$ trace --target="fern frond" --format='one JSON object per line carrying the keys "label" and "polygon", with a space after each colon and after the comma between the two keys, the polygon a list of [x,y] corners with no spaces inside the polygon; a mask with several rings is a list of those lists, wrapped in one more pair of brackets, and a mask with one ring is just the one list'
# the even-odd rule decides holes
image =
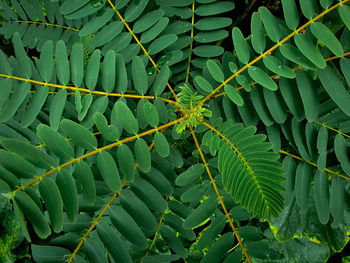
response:
{"label": "fern frond", "polygon": [[279,183],[284,181],[282,166],[276,161],[278,154],[266,154],[272,147],[272,145],[264,142],[266,136],[258,135],[254,135],[256,128],[245,128],[240,124],[233,125],[233,122],[226,122],[220,128],[222,133],[207,123],[203,123],[215,133],[220,136],[220,140],[215,142],[215,140],[210,140],[209,147],[213,147],[218,150],[218,168],[223,177],[223,183],[226,189],[242,207],[246,208],[254,214],[262,218],[276,217],[283,208],[283,196],[279,193],[285,190]]}

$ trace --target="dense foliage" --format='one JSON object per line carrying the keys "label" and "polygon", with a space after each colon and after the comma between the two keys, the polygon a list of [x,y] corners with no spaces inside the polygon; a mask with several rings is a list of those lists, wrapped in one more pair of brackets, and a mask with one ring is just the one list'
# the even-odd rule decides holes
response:
{"label": "dense foliage", "polygon": [[0,257],[3,262],[92,262],[324,262],[341,258],[346,263],[350,258],[344,248],[349,241],[350,221],[350,160],[349,156],[350,108],[350,0],[285,0],[279,1],[187,0],[4,0],[0,4],[0,158]]}

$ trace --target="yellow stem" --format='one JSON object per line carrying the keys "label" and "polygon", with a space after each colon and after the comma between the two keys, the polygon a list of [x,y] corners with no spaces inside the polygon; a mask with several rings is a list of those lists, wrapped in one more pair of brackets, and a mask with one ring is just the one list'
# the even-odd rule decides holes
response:
{"label": "yellow stem", "polygon": [[338,3],[325,10],[325,11],[310,20],[302,26],[295,30],[290,34],[282,40],[277,43],[272,47],[244,66],[231,76],[222,83],[208,95],[199,103],[198,102],[197,107],[202,104],[208,100],[216,93],[222,88],[230,81],[249,67],[253,65],[263,58],[265,56],[270,54],[276,49],[295,35],[299,33],[305,29],[311,24],[319,19],[328,13],[342,5],[350,1],[350,0],[343,0]]}
{"label": "yellow stem", "polygon": [[104,150],[106,150],[115,147],[119,145],[139,138],[156,132],[162,129],[164,129],[176,124],[177,123],[183,120],[185,118],[181,118],[174,121],[168,123],[164,125],[158,127],[130,137],[124,139],[108,145],[104,146],[79,157],[73,159],[57,167],[56,167],[42,175],[35,178],[35,179],[28,183],[20,187],[19,187],[12,192],[13,196],[17,191],[21,191],[27,187],[32,185],[43,178],[55,172],[60,169],[61,169],[88,157],[96,154]]}
{"label": "yellow stem", "polygon": [[[158,224],[158,226],[155,234],[152,241],[151,245],[149,246],[148,250],[145,255],[146,257],[150,252],[151,250],[154,245],[160,229],[162,224],[162,222],[166,213],[166,210],[162,215]],[[168,201],[168,196],[166,196],[166,201]],[[142,261],[140,262],[142,263]]]}
{"label": "yellow stem", "polygon": [[[117,197],[118,193],[117,191],[111,198],[104,208],[100,214],[90,227],[87,232],[83,237],[78,245],[71,256],[70,257],[68,263],[71,263],[73,260],[75,256],[81,247],[83,243],[94,228],[100,219],[105,213],[110,206],[114,199]],[[124,180],[121,186],[123,189],[127,181],[125,180]],[[154,145],[154,142],[152,142],[152,143],[149,147],[151,150]],[[136,163],[134,167],[135,171],[138,166],[140,164]]]}
{"label": "yellow stem", "polygon": [[[303,161],[315,167],[319,167],[314,163],[309,161],[307,161],[300,157],[290,153],[283,150],[280,150],[280,153],[283,154],[293,157],[293,158],[298,160]],[[350,178],[339,173],[333,171],[327,168],[326,167],[325,171],[331,174],[336,175],[347,180],[350,180]]]}
{"label": "yellow stem", "polygon": [[38,21],[22,21],[18,20],[16,21],[7,21],[10,23],[21,23],[38,24],[42,24],[48,26],[60,27],[61,28],[67,29],[78,32],[81,30],[78,29],[69,27],[61,25],[49,23],[46,23]]}
{"label": "yellow stem", "polygon": [[[326,62],[329,61],[345,57],[346,56],[350,55],[350,50],[349,52],[345,52],[342,56],[333,56],[325,59]],[[223,92],[219,94],[218,94],[212,97],[214,98],[221,97],[219,96],[223,96],[227,93]],[[281,76],[277,74],[269,76],[272,79],[276,79],[280,77]],[[299,66],[292,69],[291,70],[295,72],[296,71],[300,69],[302,69],[305,67]],[[244,89],[244,88],[245,87],[241,86],[235,89],[238,91]],[[249,85],[249,86],[253,86],[257,84],[257,82],[251,82]]]}
{"label": "yellow stem", "polygon": [[186,78],[185,82],[188,82],[190,70],[192,55],[193,44],[194,38],[193,40],[194,30],[194,23],[195,7],[195,0],[193,0],[192,7],[192,11],[193,13],[191,21],[192,26],[191,33],[191,37],[192,41],[190,45],[190,49],[191,53],[188,59],[188,62],[189,64],[187,68],[186,74]]}
{"label": "yellow stem", "polygon": [[344,136],[345,137],[350,138],[350,136],[340,131],[325,124],[317,121],[314,121],[314,123],[325,127],[326,128],[336,132]]}
{"label": "yellow stem", "polygon": [[[14,76],[3,74],[0,73],[0,77],[2,77],[14,79],[18,80],[32,83],[44,86],[54,87],[57,88],[71,90],[79,91],[96,95],[105,96],[121,97],[130,98],[135,98],[140,99],[144,98],[149,99],[155,99],[155,97],[153,96],[137,95],[128,94],[114,93],[110,93],[99,91],[91,91],[88,89],[80,88],[73,86],[67,86],[38,81],[30,79],[21,78],[21,77]],[[164,101],[175,105],[177,103],[174,101],[165,99],[161,97],[157,97]]]}
{"label": "yellow stem", "polygon": [[[69,263],[73,262],[74,258],[77,253],[88,236],[92,231],[94,229],[98,222],[105,213],[110,206],[114,199],[118,196],[119,192],[115,192],[107,204],[105,205],[103,210],[102,211],[93,223],[89,228],[86,234],[83,236],[78,245],[70,257],[68,261],[68,263]],[[126,180],[124,180],[121,187],[123,188],[125,186],[126,182]]]}
{"label": "yellow stem", "polygon": [[[152,58],[144,47],[140,41],[134,33],[128,24],[124,19],[122,16],[115,7],[111,1],[112,0],[108,0],[109,3],[112,8],[118,16],[128,30],[131,34],[137,43],[141,48],[152,64],[155,69],[159,72],[160,70]],[[173,95],[175,99],[176,100],[177,100],[177,96],[176,94],[168,82],[167,81],[167,86]]]}
{"label": "yellow stem", "polygon": [[235,227],[227,209],[223,201],[216,184],[210,171],[202,150],[201,150],[196,136],[192,127],[193,126],[190,126],[190,130],[196,146],[199,152],[206,169],[207,172],[210,178],[210,180],[218,197],[225,214],[226,217],[233,231],[233,232],[237,239],[248,262],[248,263],[252,263],[245,248]]}

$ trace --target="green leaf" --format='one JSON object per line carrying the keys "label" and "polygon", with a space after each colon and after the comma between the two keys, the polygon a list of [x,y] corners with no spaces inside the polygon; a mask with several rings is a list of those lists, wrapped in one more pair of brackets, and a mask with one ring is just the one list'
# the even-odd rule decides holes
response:
{"label": "green leaf", "polygon": [[38,167],[46,169],[50,169],[54,167],[54,161],[51,156],[28,143],[15,139],[9,138],[5,138],[1,140],[1,145],[6,149],[9,151],[17,154],[31,163],[35,166]]}
{"label": "green leaf", "polygon": [[307,148],[305,135],[305,131],[303,129],[303,125],[294,118],[292,120],[292,131],[293,137],[299,153],[303,159],[307,161],[311,161],[311,158]]}
{"label": "green leaf", "polygon": [[347,147],[346,142],[344,138],[341,134],[337,134],[335,137],[334,142],[334,148],[336,156],[340,163],[342,168],[347,175],[350,176],[350,162],[347,151]]}
{"label": "green leaf", "polygon": [[309,196],[311,180],[311,170],[310,166],[306,163],[305,162],[301,162],[297,167],[296,173],[295,186],[295,193],[297,205],[300,207],[301,213],[306,213],[309,200]]}
{"label": "green leaf", "polygon": [[63,160],[70,159],[74,157],[74,151],[72,147],[68,141],[61,135],[52,128],[48,126],[43,124],[39,124],[37,127],[37,133],[40,139],[48,148],[48,149],[61,159]]}
{"label": "green leaf", "polygon": [[115,228],[128,240],[132,243],[139,247],[139,248],[144,249],[148,247],[148,244],[145,236],[139,227],[134,220],[124,209],[119,206],[112,206],[109,210],[109,214],[112,222]]}
{"label": "green leaf", "polygon": [[109,23],[109,24],[105,26],[91,39],[90,43],[91,47],[95,48],[98,47],[102,46],[116,38],[122,31],[124,27],[124,24],[120,21],[113,21]]}
{"label": "green leaf", "polygon": [[21,122],[21,126],[26,128],[34,122],[41,110],[45,102],[48,95],[49,91],[47,87],[39,86],[40,87],[36,87],[35,93],[33,94],[30,102],[26,109],[24,114],[22,117]]}
{"label": "green leaf", "polygon": [[241,31],[238,27],[234,27],[232,30],[232,37],[234,46],[239,60],[244,64],[248,64],[250,57],[249,47],[245,40],[243,35]]}
{"label": "green leaf", "polygon": [[20,156],[15,153],[13,153],[0,149],[0,163],[3,167],[11,172],[20,178],[31,178],[35,176],[37,176],[37,169],[29,162]]}
{"label": "green leaf", "polygon": [[278,43],[281,38],[281,32],[280,27],[276,19],[272,14],[265,6],[259,8],[259,13],[261,17],[265,29],[268,36],[273,42]]}
{"label": "green leaf", "polygon": [[224,86],[224,90],[226,94],[232,102],[236,104],[238,106],[243,106],[244,102],[238,91],[232,86],[228,84]]}
{"label": "green leaf", "polygon": [[138,56],[136,56],[132,61],[132,75],[133,79],[134,87],[138,93],[143,95],[144,94],[147,92],[148,86],[148,80],[146,70],[142,59]]}
{"label": "green leaf", "polygon": [[338,226],[342,223],[345,205],[345,187],[343,179],[338,176],[334,176],[333,178],[332,176],[332,183],[330,189],[330,211],[333,217],[332,227],[334,227],[334,228]]}
{"label": "green leaf", "polygon": [[170,70],[168,66],[163,66],[157,76],[153,85],[155,95],[158,96],[162,94],[168,82],[170,75]]}
{"label": "green leaf", "polygon": [[327,224],[329,220],[330,216],[329,195],[329,187],[328,176],[326,172],[323,172],[317,171],[314,177],[314,190],[315,202],[318,218],[321,224]]}
{"label": "green leaf", "polygon": [[109,189],[110,189],[115,192],[119,192],[121,189],[121,182],[118,171],[117,166],[112,156],[106,151],[102,151],[98,154],[97,159],[97,164],[103,178]]}
{"label": "green leaf", "polygon": [[133,32],[136,33],[141,33],[145,31],[153,25],[164,15],[164,11],[162,9],[158,9],[147,13],[142,17],[138,19],[137,20],[134,24],[133,27]]}
{"label": "green leaf", "polygon": [[202,46],[197,46],[197,47],[193,49],[193,53],[198,56],[201,57],[205,58],[210,57],[214,57],[222,55],[224,53],[224,49],[222,47],[214,45],[200,45]]}
{"label": "green leaf", "polygon": [[286,120],[288,116],[287,112],[286,112],[282,97],[281,96],[277,91],[271,91],[267,89],[263,89],[263,93],[267,108],[268,108],[274,120],[278,123],[283,124]]}
{"label": "green leaf", "polygon": [[56,246],[51,246],[41,245],[31,244],[31,253],[33,256],[33,260],[38,263],[46,263],[51,262],[64,263],[68,258],[70,254],[70,252],[68,249]]}
{"label": "green leaf", "polygon": [[154,55],[160,52],[175,42],[178,38],[176,34],[166,34],[153,41],[150,45],[148,51],[149,55]]}
{"label": "green leaf", "polygon": [[300,66],[304,67],[308,69],[314,70],[316,68],[314,64],[312,63],[295,47],[293,45],[284,43],[284,44],[279,47],[279,50],[284,57]]}
{"label": "green leaf", "polygon": [[23,212],[24,216],[30,221],[33,226],[36,233],[41,239],[46,239],[51,233],[50,227],[45,219],[44,215],[40,209],[33,200],[30,196],[23,191],[19,191],[18,193],[17,191],[14,198]]}
{"label": "green leaf", "polygon": [[97,128],[103,137],[107,140],[112,141],[116,141],[119,139],[120,135],[118,129],[113,125],[107,125],[107,120],[101,112],[95,112],[93,116],[94,122]]}
{"label": "green leaf", "polygon": [[320,105],[317,90],[311,77],[310,74],[305,71],[299,69],[296,73],[296,79],[298,88],[304,107],[305,113],[307,120],[311,122],[315,121],[318,116],[319,112]]}
{"label": "green leaf", "polygon": [[6,182],[1,179],[0,180],[0,193],[7,193],[11,192],[11,188],[10,187]]}
{"label": "green leaf", "polygon": [[166,138],[162,133],[158,132],[156,132],[154,136],[154,143],[155,149],[160,156],[163,157],[167,157],[170,153],[170,149],[169,144]]}
{"label": "green leaf", "polygon": [[342,56],[343,52],[343,50],[342,46],[340,42],[328,27],[323,24],[319,22],[315,22],[310,25],[310,27],[311,31],[314,36],[321,41],[337,56]]}
{"label": "green leaf", "polygon": [[286,66],[283,65],[279,59],[271,55],[269,55],[263,57],[263,62],[266,67],[274,73],[275,73],[283,77],[292,79],[296,76],[295,72]]}
{"label": "green leaf", "polygon": [[334,70],[329,66],[328,65],[325,69],[321,69],[317,71],[317,74],[323,86],[329,95],[333,100],[339,107],[347,116],[350,116],[350,104],[348,103],[350,100],[350,96],[348,92],[345,88],[341,80],[336,74]]}
{"label": "green leaf", "polygon": [[116,90],[121,93],[125,93],[126,90],[128,86],[128,79],[124,60],[122,55],[118,54],[116,54]]}
{"label": "green leaf", "polygon": [[115,83],[116,73],[116,55],[114,51],[115,50],[109,50],[106,54],[103,61],[101,71],[101,81],[102,87],[107,93],[111,93],[113,91]]}
{"label": "green leaf", "polygon": [[7,183],[9,186],[14,187],[18,186],[19,185],[19,181],[17,177],[14,174],[3,168],[0,168],[0,179]]}
{"label": "green leaf", "polygon": [[183,227],[186,229],[190,229],[195,228],[199,226],[210,217],[210,215],[214,212],[217,207],[217,202],[216,198],[211,198],[207,199],[202,203],[187,217],[183,223]]}
{"label": "green leaf", "polygon": [[121,124],[124,129],[129,133],[133,134],[137,134],[139,129],[138,124],[133,114],[127,105],[123,102],[119,100],[120,101],[117,101],[115,105],[115,109],[117,116],[117,117]]}
{"label": "green leaf", "polygon": [[338,7],[338,11],[341,18],[348,29],[350,30],[350,7],[346,5],[341,5]]}
{"label": "green leaf", "polygon": [[207,68],[213,78],[219,83],[224,82],[225,79],[223,71],[221,69],[217,63],[213,60],[208,60],[206,64]]}
{"label": "green leaf", "polygon": [[73,47],[73,48],[71,52],[70,60],[71,78],[73,83],[76,87],[80,87],[83,81],[84,75],[84,55],[83,46],[82,44],[78,44]]}
{"label": "green leaf", "polygon": [[92,150],[97,148],[97,140],[96,138],[88,129],[81,125],[73,121],[66,119],[65,119],[61,121],[60,125],[63,130],[72,140],[75,144],[85,149]]}
{"label": "green leaf", "polygon": [[294,41],[296,45],[303,55],[306,57],[314,64],[319,68],[323,69],[326,67],[326,63],[324,59],[324,58],[319,51],[313,44],[307,35],[298,33],[300,34],[298,34],[294,35]]}
{"label": "green leaf", "polygon": [[205,30],[211,30],[223,28],[231,25],[232,23],[232,19],[224,17],[210,17],[208,18],[203,18],[198,20],[195,24],[195,28],[202,31]]}
{"label": "green leaf", "polygon": [[105,26],[107,22],[109,22],[115,13],[113,9],[110,8],[104,12],[101,16],[97,16],[89,21],[89,22],[85,24],[79,32],[79,36],[82,38],[87,36],[95,32],[101,28],[101,27]]}
{"label": "green leaf", "polygon": [[78,195],[76,185],[73,177],[71,173],[66,170],[68,169],[60,169],[56,177],[56,183],[60,191],[64,206],[69,221],[73,222],[73,223],[77,221],[79,212],[79,206]]}
{"label": "green leaf", "polygon": [[115,261],[115,262],[119,262],[132,263],[132,260],[124,243],[120,237],[119,237],[114,229],[106,223],[104,222],[100,222],[97,226],[97,232],[100,239],[111,255]]}
{"label": "green leaf", "polygon": [[54,232],[58,233],[62,231],[63,227],[63,219],[64,221],[63,212],[63,204],[61,195],[57,185],[56,184],[51,178],[47,177],[40,181],[39,186],[39,191],[42,198],[44,202],[50,218],[50,223]]}
{"label": "green leaf", "polygon": [[315,0],[300,0],[300,4],[301,10],[305,17],[309,19],[311,19],[316,16],[317,12],[317,4]]}
{"label": "green leaf", "polygon": [[59,40],[56,45],[55,54],[55,58],[56,72],[58,80],[65,86],[69,83],[70,77],[70,69],[67,55],[67,51],[66,46],[63,40]]}
{"label": "green leaf", "polygon": [[156,107],[148,101],[144,103],[143,108],[145,117],[149,125],[153,127],[154,128],[158,126],[159,124],[159,116]]}
{"label": "green leaf", "polygon": [[60,121],[63,113],[66,102],[67,97],[67,93],[66,89],[60,89],[57,94],[53,95],[54,97],[51,104],[50,108],[50,112],[49,119],[50,125],[54,130],[58,130]]}
{"label": "green leaf", "polygon": [[157,189],[147,181],[139,177],[137,177],[131,185],[131,189],[148,207],[154,211],[161,213],[165,212],[168,206],[166,201],[165,200]]}
{"label": "green leaf", "polygon": [[153,40],[165,29],[169,22],[169,18],[165,17],[162,17],[150,28],[146,31],[142,33],[140,40],[141,43],[144,44],[148,43]]}
{"label": "green leaf", "polygon": [[119,194],[120,200],[121,205],[125,210],[136,222],[141,228],[143,230],[148,232],[145,233],[155,233],[158,223],[149,209],[132,191],[123,189]]}
{"label": "green leaf", "polygon": [[248,68],[248,72],[251,78],[258,83],[264,87],[272,91],[274,91],[278,89],[278,87],[276,83],[261,69],[259,67],[251,66],[249,67]]}
{"label": "green leaf", "polygon": [[252,45],[255,51],[261,54],[263,53],[266,47],[266,43],[265,32],[263,28],[259,13],[257,12],[253,12],[251,20],[251,31],[252,35],[251,39]]}
{"label": "green leaf", "polygon": [[38,69],[40,73],[42,79],[47,82],[50,82],[53,72],[53,44],[52,40],[47,40],[44,44],[41,50],[39,63],[38,65]]}
{"label": "green leaf", "polygon": [[195,80],[195,83],[197,83],[198,87],[205,92],[210,93],[213,91],[213,88],[209,81],[207,81],[204,77],[200,76],[196,76],[194,80]]}
{"label": "green leaf", "polygon": [[121,144],[118,148],[117,153],[117,157],[121,172],[125,175],[125,177],[128,182],[132,182],[135,178],[134,159],[133,155],[130,149],[127,145],[123,144]]}
{"label": "green leaf", "polygon": [[295,1],[286,0],[282,0],[282,4],[284,17],[286,21],[286,23],[289,29],[294,30],[296,29],[299,23],[299,15],[297,7]]}
{"label": "green leaf", "polygon": [[203,173],[205,169],[203,165],[201,164],[195,164],[190,167],[184,172],[177,176],[177,177],[175,181],[176,185],[181,186],[185,186],[190,184],[199,178]]}
{"label": "green leaf", "polygon": [[99,73],[101,54],[101,53],[99,49],[96,49],[92,54],[88,63],[86,67],[85,74],[85,79],[84,77],[85,83],[86,85],[89,90],[94,90],[96,86]]}
{"label": "green leaf", "polygon": [[138,162],[139,166],[138,166],[141,171],[145,173],[149,172],[151,169],[151,156],[150,151],[147,144],[144,139],[140,138],[137,140],[136,141],[134,147],[135,151],[135,155]]}
{"label": "green leaf", "polygon": [[82,194],[84,198],[87,202],[89,204],[94,204],[96,200],[96,189],[94,177],[92,171],[90,167],[85,161],[81,160],[76,163],[74,173],[76,177],[79,181],[81,185],[81,188]]}
{"label": "green leaf", "polygon": [[229,232],[224,234],[210,247],[210,248],[205,256],[201,261],[201,263],[218,262],[225,257],[226,253],[229,251],[233,244],[235,239],[233,233]]}
{"label": "green leaf", "polygon": [[149,0],[145,0],[143,1],[135,2],[131,2],[125,11],[125,21],[128,22],[132,22],[138,18],[149,3]]}

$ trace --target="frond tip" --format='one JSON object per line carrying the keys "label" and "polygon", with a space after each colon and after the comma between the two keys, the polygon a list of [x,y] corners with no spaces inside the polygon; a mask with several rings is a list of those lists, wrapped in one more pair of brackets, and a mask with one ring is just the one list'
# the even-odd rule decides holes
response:
{"label": "frond tip", "polygon": [[260,218],[265,219],[272,217],[276,217],[282,210],[284,205],[283,196],[279,193],[286,190],[279,183],[285,180],[284,173],[281,163],[277,161],[279,155],[270,151],[272,147],[272,144],[265,142],[266,136],[261,134],[255,135],[256,127],[249,127],[245,128],[242,124],[233,124],[233,122],[227,121],[220,126],[218,130],[206,123],[203,124],[211,129],[207,133],[203,138],[203,143],[208,145],[212,154],[218,151],[218,167],[219,171],[222,175],[223,184],[225,188],[241,206],[247,209]]}

